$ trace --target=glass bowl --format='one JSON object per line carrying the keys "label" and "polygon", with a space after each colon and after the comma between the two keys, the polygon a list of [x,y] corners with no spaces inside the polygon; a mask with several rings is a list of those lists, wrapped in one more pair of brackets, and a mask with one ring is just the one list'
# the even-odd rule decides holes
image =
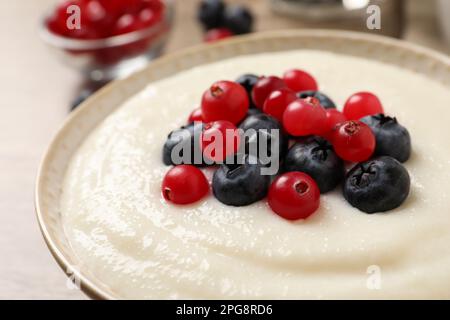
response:
{"label": "glass bowl", "polygon": [[173,4],[173,0],[164,0],[165,7],[163,17],[159,22],[146,28],[120,35],[104,38],[91,40],[75,39],[62,36],[51,31],[47,26],[46,22],[51,13],[45,15],[40,24],[40,36],[51,48],[54,53],[66,64],[71,67],[78,70],[91,81],[106,82],[113,79],[124,77],[137,70],[143,67],[151,60],[159,56],[167,43],[168,37],[172,26],[174,11]]}

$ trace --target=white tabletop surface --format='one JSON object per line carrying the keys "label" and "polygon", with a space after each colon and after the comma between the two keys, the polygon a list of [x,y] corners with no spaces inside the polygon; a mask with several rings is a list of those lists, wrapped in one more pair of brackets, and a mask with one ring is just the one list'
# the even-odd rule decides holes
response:
{"label": "white tabletop surface", "polygon": [[[80,291],[68,288],[66,278],[51,256],[45,245],[36,222],[33,203],[33,190],[37,166],[47,144],[67,114],[69,102],[73,97],[81,80],[78,75],[60,64],[48,51],[37,36],[37,26],[41,15],[54,0],[27,0],[11,1],[1,0],[0,5],[0,38],[2,42],[0,53],[0,230],[0,299],[87,299]],[[409,9],[411,19],[417,23],[407,29],[406,38],[441,50],[446,50],[436,32],[436,28],[431,15],[433,8],[429,2],[413,0],[414,6]],[[184,0],[178,2],[177,21],[168,51],[172,51],[199,41],[201,35],[193,17],[194,5],[197,0]],[[258,29],[282,28],[284,26],[292,27],[292,23],[285,23],[282,18],[265,19],[258,25]],[[250,4],[259,15],[269,14],[266,3],[261,0],[242,1]],[[186,30],[190,33],[191,37],[186,37]]]}

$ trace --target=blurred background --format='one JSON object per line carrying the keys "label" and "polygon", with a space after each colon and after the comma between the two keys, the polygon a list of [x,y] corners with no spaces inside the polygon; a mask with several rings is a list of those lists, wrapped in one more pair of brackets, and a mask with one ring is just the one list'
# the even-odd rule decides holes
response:
{"label": "blurred background", "polygon": [[[219,41],[234,34],[282,29],[331,28],[369,32],[403,39],[448,54],[450,49],[450,0],[240,0],[226,0],[226,19],[219,21],[214,20],[214,10],[209,6],[199,11],[201,0],[178,0],[165,2],[162,7],[152,1],[150,10],[139,9],[139,16],[147,24],[134,24],[119,14],[114,17],[114,28],[105,27],[106,34],[99,34],[95,28],[89,33],[66,34],[59,29],[56,0],[0,0],[0,37],[3,42],[0,52],[0,252],[0,298],[25,299],[86,299],[81,292],[71,287],[46,248],[38,227],[34,213],[33,200],[34,182],[39,161],[52,136],[73,107],[106,82],[118,76],[122,76],[144,66],[156,57],[207,41]],[[381,30],[367,30],[367,6],[377,4],[381,10]],[[93,5],[93,13],[106,13]],[[105,0],[112,4],[122,0]],[[114,38],[105,42],[105,36]]]}

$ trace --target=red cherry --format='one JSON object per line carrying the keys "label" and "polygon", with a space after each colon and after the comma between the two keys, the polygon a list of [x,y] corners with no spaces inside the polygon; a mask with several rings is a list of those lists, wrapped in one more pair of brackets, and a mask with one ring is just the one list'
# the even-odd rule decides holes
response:
{"label": "red cherry", "polygon": [[240,142],[240,135],[235,125],[229,121],[219,120],[220,121],[211,122],[206,124],[200,138],[200,145],[204,158],[217,162],[222,162],[229,156],[233,155],[238,151]]}
{"label": "red cherry", "polygon": [[326,114],[326,122],[325,127],[324,136],[327,136],[333,129],[337,124],[347,121],[347,120],[344,114],[336,109],[332,108],[333,109],[327,109],[325,110]]}
{"label": "red cherry", "polygon": [[216,29],[212,29],[210,30],[205,34],[204,41],[210,43],[210,42],[214,42],[220,40],[231,37],[234,35],[229,29],[225,28],[218,28]]}
{"label": "red cherry", "polygon": [[201,122],[203,121],[202,116],[202,112],[201,107],[194,109],[191,113],[188,118],[188,123],[196,122]]}
{"label": "red cherry", "polygon": [[240,122],[246,115],[249,107],[249,99],[246,90],[240,85],[234,82],[228,81],[219,81],[215,83],[203,94],[201,106],[204,122],[210,122],[220,120],[226,120],[236,124]]}
{"label": "red cherry", "polygon": [[337,155],[342,159],[353,162],[362,162],[368,160],[372,155],[375,149],[376,143],[375,137],[369,126],[359,121],[348,121],[338,124],[333,130],[331,134],[331,140]]}
{"label": "red cherry", "polygon": [[323,133],[325,131],[326,119],[326,113],[324,108],[322,108],[315,98],[310,99],[298,99],[288,105],[283,115],[283,126],[288,133],[294,136],[304,136]]}
{"label": "red cherry", "polygon": [[282,88],[272,92],[267,98],[264,103],[263,109],[264,113],[268,114],[274,117],[281,122],[282,122],[283,113],[289,104],[297,99],[296,93],[287,88]]}
{"label": "red cherry", "polygon": [[352,95],[346,102],[344,106],[343,112],[347,119],[352,120],[358,120],[366,116],[375,114],[384,113],[383,107],[380,101],[377,96],[369,92],[360,92]]}
{"label": "red cherry", "polygon": [[304,173],[300,172],[288,172],[276,178],[271,185],[268,194],[268,204],[275,213],[284,218],[289,220],[306,219],[316,211],[320,205],[320,191],[316,182],[311,177]]}
{"label": "red cherry", "polygon": [[261,77],[254,86],[252,92],[252,99],[254,103],[258,108],[262,110],[266,99],[272,92],[278,89],[284,88],[287,86],[282,79],[278,77],[274,76],[267,77]]}
{"label": "red cherry", "polygon": [[209,184],[205,176],[201,170],[194,166],[190,165],[179,165],[170,169],[165,176],[162,183],[162,195],[166,200],[175,204],[188,204],[196,202],[208,194],[209,190]]}
{"label": "red cherry", "polygon": [[308,73],[302,70],[292,69],[284,73],[283,79],[287,86],[292,90],[296,92],[311,90],[318,91],[318,86],[316,80]]}

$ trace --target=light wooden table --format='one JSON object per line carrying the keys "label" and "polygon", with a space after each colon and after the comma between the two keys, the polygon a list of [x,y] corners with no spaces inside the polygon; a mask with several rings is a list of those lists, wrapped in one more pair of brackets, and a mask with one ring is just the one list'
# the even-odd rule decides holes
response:
{"label": "light wooden table", "polygon": [[[0,53],[1,66],[0,71],[0,248],[0,298],[25,299],[85,299],[84,295],[77,290],[68,290],[66,278],[49,253],[40,234],[35,218],[33,204],[33,189],[36,170],[44,149],[67,114],[69,103],[74,96],[81,81],[78,75],[60,64],[47,50],[37,36],[37,26],[41,15],[54,0],[40,0],[28,1],[0,1],[0,38],[2,42]],[[433,8],[428,1],[413,0],[413,6],[408,6],[409,16],[414,23],[407,29],[406,38],[443,51],[447,50],[441,42],[432,16]],[[168,51],[173,51],[202,41],[200,29],[194,18],[196,0],[182,0],[177,3],[177,18]],[[248,0],[243,1],[252,7],[258,18],[257,30],[290,28],[298,26],[291,20],[272,16],[265,0]]]}

